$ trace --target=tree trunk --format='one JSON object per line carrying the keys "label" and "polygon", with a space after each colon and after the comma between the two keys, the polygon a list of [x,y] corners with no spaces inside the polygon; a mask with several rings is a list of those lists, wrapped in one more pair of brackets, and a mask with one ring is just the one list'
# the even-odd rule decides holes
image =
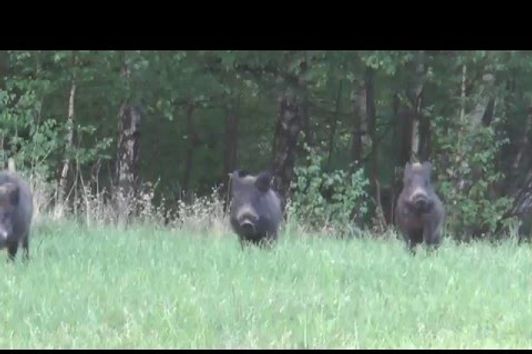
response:
{"label": "tree trunk", "polygon": [[377,230],[381,232],[385,230],[386,223],[381,202],[380,184],[378,172],[379,172],[379,157],[376,124],[375,90],[374,89],[374,71],[372,68],[368,67],[365,74],[365,85],[366,108],[369,136],[371,140],[371,150],[370,154],[371,168],[371,185],[375,195],[376,213],[375,217]]}
{"label": "tree trunk", "polygon": [[[67,121],[66,128],[67,126],[67,145],[65,150],[65,154],[67,154],[69,148],[73,147],[74,141],[74,127],[75,105],[76,82],[74,78],[72,81],[69,98]],[[68,155],[66,155],[64,159],[57,190],[56,199],[56,205],[59,207],[58,211],[62,214],[64,206],[64,196],[66,193],[68,177],[70,162]]]}
{"label": "tree trunk", "polygon": [[527,110],[527,118],[525,122],[525,127],[524,127],[522,136],[519,143],[518,151],[514,159],[512,166],[512,171],[517,172],[524,165],[528,165],[523,163],[526,160],[530,160],[530,153],[531,149],[529,137],[532,127],[532,106],[529,106]]}
{"label": "tree trunk", "polygon": [[528,152],[532,150],[531,142],[529,138],[532,128],[532,105],[527,108],[527,117],[521,138],[518,144],[518,150],[512,162],[512,167],[509,172],[510,186],[506,188],[506,194],[512,196],[514,200],[512,207],[504,217],[519,216],[522,221],[527,215],[529,219],[532,214],[532,158]]}
{"label": "tree trunk", "polygon": [[416,57],[416,62],[414,84],[410,91],[409,98],[412,105],[411,113],[412,121],[411,146],[410,159],[420,159],[420,147],[421,143],[420,128],[422,117],[422,103],[424,84],[425,63],[424,62],[424,53],[420,52]]}
{"label": "tree trunk", "polygon": [[310,120],[309,101],[309,94],[305,80],[301,79],[305,74],[308,70],[309,57],[308,56],[308,51],[304,51],[304,59],[300,66],[301,70],[299,74],[298,83],[299,86],[298,89],[301,93],[300,111],[301,121],[301,129],[304,135],[304,141],[307,145],[311,146],[315,146],[316,140],[316,136]]}
{"label": "tree trunk", "polygon": [[340,80],[338,89],[336,97],[336,104],[335,111],[333,115],[331,115],[331,119],[329,123],[330,127],[329,137],[328,142],[329,149],[327,163],[327,165],[330,169],[331,165],[331,161],[334,150],[334,139],[336,132],[338,116],[340,111],[341,105],[341,97],[343,80]]}
{"label": "tree trunk", "polygon": [[357,88],[353,95],[353,106],[354,104],[353,115],[352,138],[351,151],[352,161],[356,163],[361,163],[362,161],[364,149],[363,143],[367,128],[366,99],[366,89],[363,83]]}
{"label": "tree trunk", "polygon": [[[402,187],[402,176],[400,173],[403,167],[402,162],[401,151],[399,148],[399,154],[393,154],[393,160],[394,166],[392,180],[390,190],[390,204],[388,205],[389,215],[389,222],[393,224],[395,219],[395,206],[396,198],[400,192]],[[393,96],[392,103],[392,108],[394,123],[392,139],[393,142],[401,141],[401,132],[402,126],[400,125],[401,121],[400,110],[400,100],[399,96],[396,91]]]}
{"label": "tree trunk", "polygon": [[417,156],[421,161],[425,161],[429,160],[431,151],[431,133],[429,117],[423,114],[422,110],[424,102],[423,100],[424,86],[426,67],[423,56],[422,55],[416,69],[417,84],[416,91],[417,96],[416,97],[415,115],[417,118],[419,128],[418,133],[419,134]]}
{"label": "tree trunk", "polygon": [[466,101],[466,94],[467,70],[467,65],[464,64],[462,67],[462,71],[461,92],[461,98],[460,113],[459,118],[461,122],[464,122],[465,117]]}
{"label": "tree trunk", "polygon": [[304,134],[304,139],[305,143],[309,146],[315,146],[316,142],[315,130],[312,129],[312,125],[310,119],[309,104],[308,93],[304,87],[303,90],[303,94],[300,105],[300,111],[302,123],[302,130]]}
{"label": "tree trunk", "polygon": [[191,103],[187,106],[186,117],[188,145],[186,150],[185,157],[184,175],[183,176],[182,191],[185,195],[189,195],[190,189],[190,178],[192,173],[194,152],[196,148],[199,143],[199,138],[195,130],[193,115],[195,108],[194,104]]}
{"label": "tree trunk", "polygon": [[291,183],[293,178],[297,144],[299,135],[302,127],[301,106],[301,100],[292,93],[285,93],[280,100],[279,113],[275,131],[273,150],[273,173],[275,177],[274,185],[281,196],[283,200],[283,210],[289,197]]}
{"label": "tree trunk", "polygon": [[429,160],[431,153],[431,141],[432,143],[431,135],[430,122],[427,116],[420,114],[419,118],[419,152],[418,156],[421,161],[425,161]]}
{"label": "tree trunk", "polygon": [[[463,64],[462,69],[461,92],[461,99],[459,119],[459,131],[455,133],[460,146],[463,139],[463,132],[462,127],[466,127],[466,115],[467,85],[467,65]],[[455,183],[457,186],[458,190],[462,191],[466,185],[466,181],[459,175],[457,179],[455,176]],[[453,163],[460,164],[464,157],[461,154],[461,152],[458,152],[458,155],[454,158],[459,160]],[[448,134],[452,133],[449,130],[447,133]]]}
{"label": "tree trunk", "polygon": [[5,85],[5,79],[10,76],[9,75],[9,53],[6,51],[0,51],[0,90],[5,90],[6,86]]}
{"label": "tree trunk", "polygon": [[486,106],[482,120],[483,125],[488,126],[490,125],[493,119],[495,110],[495,97],[490,97]]}
{"label": "tree trunk", "polygon": [[406,109],[400,109],[398,116],[399,117],[400,135],[400,143],[399,156],[400,166],[402,167],[411,160],[412,143],[413,123],[413,118],[410,110]]}
{"label": "tree trunk", "polygon": [[127,103],[123,103],[120,109],[119,116],[119,127],[117,169],[118,191],[118,222],[122,225],[127,223],[130,216],[133,212],[133,203],[137,193],[138,174],[139,166],[139,154],[140,132],[141,115],[139,109]]}
{"label": "tree trunk", "polygon": [[495,98],[493,91],[495,84],[495,77],[490,73],[485,73],[482,79],[485,93],[479,102],[478,102],[470,116],[469,122],[470,122],[473,129],[476,127],[481,125],[488,126],[491,122],[494,114]]}
{"label": "tree trunk", "polygon": [[236,102],[232,102],[228,107],[225,122],[225,135],[224,158],[224,164],[222,178],[223,182],[221,191],[225,210],[228,206],[229,202],[229,198],[228,194],[229,190],[228,181],[228,174],[232,172],[237,168],[238,154],[239,124],[239,118],[240,96],[239,96]]}
{"label": "tree trunk", "polygon": [[224,158],[224,178],[231,172],[236,168],[237,163],[237,159],[239,131],[239,116],[240,96],[236,102],[231,103],[227,111],[225,122],[225,135]]}

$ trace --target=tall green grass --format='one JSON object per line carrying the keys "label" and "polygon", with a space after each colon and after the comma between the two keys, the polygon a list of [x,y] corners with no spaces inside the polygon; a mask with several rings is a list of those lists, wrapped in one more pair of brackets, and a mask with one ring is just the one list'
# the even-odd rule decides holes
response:
{"label": "tall green grass", "polygon": [[446,240],[437,253],[430,255],[421,250],[416,256],[410,255],[399,240],[354,239],[342,240],[284,233],[272,251],[251,247],[242,251],[235,236],[229,233],[214,238],[208,233],[165,230],[148,226],[138,226],[125,231],[101,226],[86,228],[71,222],[41,224],[35,230],[30,245],[31,259],[26,265],[19,260],[14,264],[8,263],[5,251],[1,254],[0,306],[2,313],[0,324],[0,347],[6,348],[532,348],[532,248],[528,245],[517,246],[512,240],[496,245],[481,242],[459,245]]}

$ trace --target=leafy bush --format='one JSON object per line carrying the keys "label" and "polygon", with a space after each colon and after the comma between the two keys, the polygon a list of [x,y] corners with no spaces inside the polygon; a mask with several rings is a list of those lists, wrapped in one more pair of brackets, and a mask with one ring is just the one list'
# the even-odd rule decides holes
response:
{"label": "leafy bush", "polygon": [[506,140],[496,138],[493,127],[478,126],[473,129],[466,127],[459,129],[460,134],[453,133],[446,135],[440,134],[441,149],[446,153],[441,159],[450,159],[441,163],[447,167],[441,174],[440,190],[445,202],[448,216],[447,227],[450,233],[459,239],[474,237],[484,237],[494,232],[498,222],[511,206],[513,200],[508,197],[495,197],[492,189],[495,183],[501,180],[504,176],[502,172],[497,170],[495,163],[496,157]]}
{"label": "leafy bush", "polygon": [[331,227],[341,235],[354,232],[356,221],[360,221],[366,214],[368,210],[366,187],[370,184],[365,176],[363,169],[359,169],[352,173],[342,170],[336,170],[329,172],[323,170],[322,162],[323,158],[317,151],[305,146],[308,153],[306,166],[299,166],[295,168],[296,181],[293,185],[294,192],[290,207],[291,211],[300,222],[306,223],[314,229]]}

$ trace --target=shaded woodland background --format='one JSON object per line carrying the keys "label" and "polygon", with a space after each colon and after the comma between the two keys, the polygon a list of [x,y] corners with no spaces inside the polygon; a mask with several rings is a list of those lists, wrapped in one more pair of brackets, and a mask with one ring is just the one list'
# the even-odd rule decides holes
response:
{"label": "shaded woodland background", "polygon": [[519,222],[521,234],[529,234],[532,209],[532,54],[527,52],[453,51],[86,51],[4,51],[0,53],[0,159],[6,168],[9,157],[14,159],[18,170],[42,179],[49,186],[48,207],[65,204],[72,213],[87,201],[87,195],[94,192],[117,207],[119,219],[126,219],[136,212],[127,205],[147,188],[154,191],[150,203],[169,209],[210,193],[216,185],[219,196],[225,199],[227,174],[238,167],[252,172],[273,169],[277,190],[292,203],[301,220],[369,228],[377,232],[387,230],[393,218],[393,205],[402,185],[402,169],[407,161],[430,160],[434,163],[433,181],[446,206],[449,217],[448,231],[458,239],[503,237],[505,230]]}

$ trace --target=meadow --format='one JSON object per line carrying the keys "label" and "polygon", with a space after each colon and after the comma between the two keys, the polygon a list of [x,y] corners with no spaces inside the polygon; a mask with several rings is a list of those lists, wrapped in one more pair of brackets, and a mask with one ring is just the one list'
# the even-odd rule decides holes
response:
{"label": "meadow", "polygon": [[513,239],[494,244],[480,241],[457,245],[448,238],[434,255],[421,250],[414,256],[407,252],[401,240],[393,238],[359,238],[343,240],[315,235],[297,234],[294,230],[286,227],[274,249],[266,250],[252,247],[242,250],[235,235],[227,231],[214,235],[208,232],[167,229],[147,224],[124,229],[110,226],[84,226],[72,221],[55,221],[36,226],[30,245],[31,259],[25,264],[19,257],[15,263],[8,263],[5,250],[1,255],[0,306],[3,312],[0,324],[0,347],[5,348],[532,348],[532,249],[529,244],[518,245]]}

